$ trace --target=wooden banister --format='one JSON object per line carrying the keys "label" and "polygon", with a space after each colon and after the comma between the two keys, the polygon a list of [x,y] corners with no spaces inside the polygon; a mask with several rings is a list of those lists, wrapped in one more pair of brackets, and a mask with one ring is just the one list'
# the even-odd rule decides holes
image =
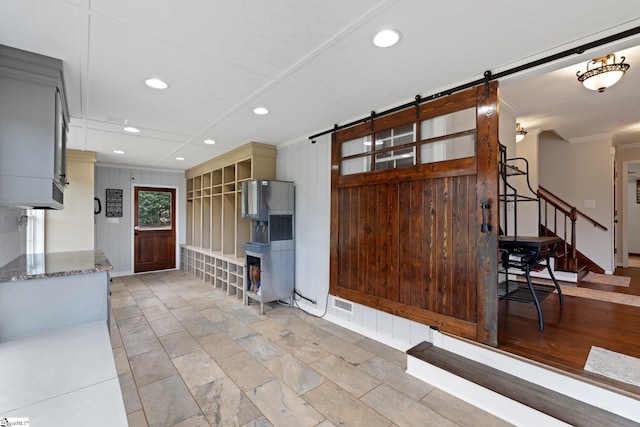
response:
{"label": "wooden banister", "polygon": [[[557,209],[569,216],[570,212],[574,212],[577,220],[577,215],[580,215],[591,223],[596,227],[608,232],[608,228],[598,222],[562,199],[558,196],[541,186],[540,185],[537,193],[539,197],[547,201],[553,205]],[[563,209],[563,205],[569,208],[568,210],[564,208]],[[547,196],[550,196],[557,201],[555,201]]]}

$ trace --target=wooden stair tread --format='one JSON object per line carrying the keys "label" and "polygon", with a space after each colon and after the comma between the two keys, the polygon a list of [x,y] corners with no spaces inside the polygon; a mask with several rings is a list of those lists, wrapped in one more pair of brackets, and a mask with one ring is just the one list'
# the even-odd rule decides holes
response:
{"label": "wooden stair tread", "polygon": [[416,358],[506,397],[562,421],[575,426],[638,426],[635,422],[615,414],[509,374],[435,346],[430,343],[424,342],[408,350],[407,354]]}

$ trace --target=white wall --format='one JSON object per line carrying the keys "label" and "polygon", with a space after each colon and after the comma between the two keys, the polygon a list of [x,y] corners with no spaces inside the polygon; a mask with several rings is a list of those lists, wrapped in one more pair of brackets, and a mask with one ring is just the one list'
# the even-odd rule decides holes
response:
{"label": "white wall", "polygon": [[[552,132],[542,132],[539,137],[539,184],[548,189],[567,202],[606,227],[607,231],[596,228],[584,218],[579,217],[577,223],[577,249],[601,267],[608,273],[612,273],[615,269],[612,256],[613,252],[613,160],[611,150],[611,140],[606,138],[570,144]],[[595,201],[595,208],[585,207],[585,201]]]}
{"label": "white wall", "polygon": [[[537,191],[539,184],[538,172],[539,164],[539,151],[538,132],[529,131],[529,132],[522,141],[516,144],[516,157],[521,157],[526,159],[528,163],[528,186],[526,176],[517,176],[512,179],[518,189],[518,194],[527,197],[538,197],[531,190]],[[518,234],[522,236],[537,236],[539,233],[539,222],[538,203],[529,201],[524,201],[519,203],[517,212],[518,220]],[[527,164],[520,159],[517,163],[518,167],[524,170]]]}
{"label": "white wall", "polygon": [[616,169],[618,173],[618,178],[616,182],[616,207],[618,214],[618,226],[616,232],[616,245],[618,249],[616,261],[618,265],[624,266],[628,266],[628,252],[639,253],[631,248],[637,246],[637,242],[640,236],[632,231],[640,220],[640,216],[631,214],[636,204],[635,192],[631,197],[629,187],[635,187],[635,181],[627,181],[626,172],[629,164],[640,162],[640,143],[629,144],[618,147],[616,151]]}
{"label": "white wall", "polygon": [[628,222],[628,230],[626,234],[628,241],[628,253],[640,254],[640,203],[637,203],[636,194],[636,182],[640,177],[632,175],[632,178],[628,180],[627,196],[628,206],[627,212]]}
{"label": "white wall", "polygon": [[25,210],[6,207],[0,207],[0,267],[6,264],[22,254],[26,253],[26,225],[19,225],[18,220],[21,216],[26,214]]}
{"label": "white wall", "polygon": [[[133,185],[144,186],[175,187],[176,191],[178,224],[176,249],[179,253],[179,245],[186,242],[186,181],[184,172],[138,169],[131,169],[116,167],[96,166],[95,187],[95,197],[99,198],[102,204],[102,213],[95,215],[95,249],[103,250],[113,266],[112,275],[117,276],[133,274],[133,219],[132,214],[133,198]],[[107,219],[105,215],[105,201],[106,189],[123,189],[123,217]],[[176,259],[176,268],[179,268],[179,259]]]}
{"label": "white wall", "polygon": [[317,315],[321,315],[326,312],[326,319],[403,351],[425,340],[430,341],[430,331],[427,326],[358,304],[353,304],[353,312],[349,313],[333,307],[332,300],[328,293],[329,285],[330,200],[330,138],[325,136],[316,139],[315,145],[306,140],[278,149],[277,160],[277,179],[295,182],[296,270],[295,280],[296,288],[305,296],[317,302],[313,305],[304,300],[297,301],[302,308]]}
{"label": "white wall", "polygon": [[[499,111],[499,142],[506,147],[506,152],[507,158],[516,157],[516,148],[515,137],[516,117],[510,108],[501,104]],[[499,223],[504,233],[513,234],[514,214],[513,203],[506,203],[507,211],[506,219],[503,217],[505,212],[505,203],[503,202],[499,204],[499,212],[496,214],[500,215],[500,221]],[[501,179],[499,181],[499,193],[503,193],[503,183]],[[505,230],[505,225],[507,226],[507,230]],[[513,185],[513,182],[509,182]]]}
{"label": "white wall", "polygon": [[83,152],[75,150],[67,150],[67,178],[69,182],[64,194],[64,210],[50,210],[45,212],[45,252],[55,252],[89,250],[94,250],[94,171],[96,156],[96,152]]}

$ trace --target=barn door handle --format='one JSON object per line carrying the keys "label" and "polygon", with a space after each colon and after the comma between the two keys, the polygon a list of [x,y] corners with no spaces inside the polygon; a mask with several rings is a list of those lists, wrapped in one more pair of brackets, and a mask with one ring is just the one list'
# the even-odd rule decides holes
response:
{"label": "barn door handle", "polygon": [[482,197],[480,202],[481,204],[482,213],[482,217],[481,232],[483,233],[487,233],[491,232],[492,227],[490,223],[488,223],[486,217],[487,217],[486,210],[490,209],[491,205],[487,203],[486,198]]}

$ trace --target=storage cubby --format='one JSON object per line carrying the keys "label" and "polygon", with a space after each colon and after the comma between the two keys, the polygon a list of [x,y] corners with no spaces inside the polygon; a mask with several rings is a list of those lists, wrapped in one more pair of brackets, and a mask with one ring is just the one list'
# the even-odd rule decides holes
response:
{"label": "storage cubby", "polygon": [[223,254],[235,254],[236,242],[236,215],[235,211],[236,203],[236,193],[223,194],[223,219],[222,242],[222,250]]}
{"label": "storage cubby", "polygon": [[212,211],[211,232],[212,239],[211,242],[211,250],[220,252],[222,249],[222,241],[221,239],[223,226],[222,225],[222,195],[214,195],[212,198],[212,206],[211,213]]}
{"label": "storage cubby", "polygon": [[197,246],[201,246],[202,238],[202,229],[201,225],[202,221],[202,210],[201,208],[202,202],[201,198],[194,198],[193,205],[193,245]]}
{"label": "storage cubby", "polygon": [[237,177],[237,181],[241,181],[248,180],[252,178],[252,163],[251,159],[248,159],[237,163],[236,171]]}
{"label": "storage cubby", "polygon": [[212,211],[211,206],[211,196],[207,196],[202,198],[202,219],[201,246],[203,249],[207,249],[211,248],[211,215]]}
{"label": "storage cubby", "polygon": [[186,206],[187,223],[186,230],[186,242],[189,246],[193,244],[193,238],[194,234],[193,229],[193,199],[188,199]]}
{"label": "storage cubby", "polygon": [[251,226],[252,222],[248,220],[242,219],[241,196],[241,191],[238,191],[236,201],[236,219],[237,227],[236,252],[236,256],[244,258],[246,254],[243,243],[251,241]]}
{"label": "storage cubby", "polygon": [[[201,278],[208,283],[240,298],[244,296],[244,272],[245,254],[243,242],[250,240],[250,222],[241,218],[241,182],[252,179],[276,179],[276,146],[252,142],[205,162],[186,171],[187,183],[186,190],[187,208],[186,243],[183,247],[184,255],[181,259],[182,269]],[[201,265],[196,265],[195,253],[203,253],[206,257]]]}

